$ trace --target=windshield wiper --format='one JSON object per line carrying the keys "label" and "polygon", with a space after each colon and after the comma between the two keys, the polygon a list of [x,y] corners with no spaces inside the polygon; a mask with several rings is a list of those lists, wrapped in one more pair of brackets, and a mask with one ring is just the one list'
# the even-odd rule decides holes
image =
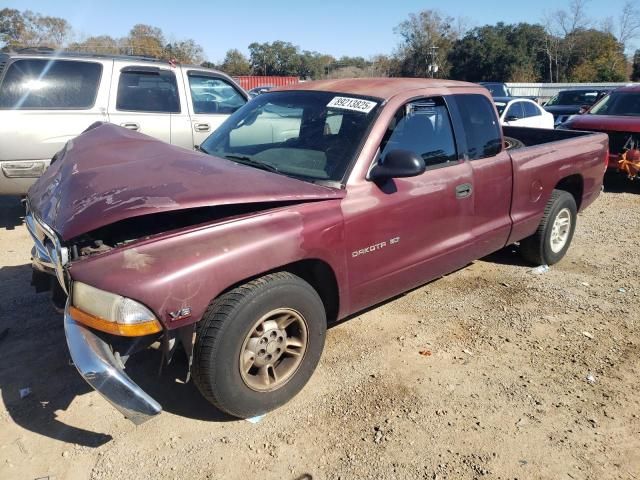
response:
{"label": "windshield wiper", "polygon": [[247,156],[238,155],[230,154],[225,154],[224,157],[235,162],[276,173],[280,173],[279,169],[273,165],[260,162],[254,160]]}

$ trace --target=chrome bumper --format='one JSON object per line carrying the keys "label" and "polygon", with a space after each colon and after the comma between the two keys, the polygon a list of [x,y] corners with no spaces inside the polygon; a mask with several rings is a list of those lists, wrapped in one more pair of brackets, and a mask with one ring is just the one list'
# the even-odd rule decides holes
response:
{"label": "chrome bumper", "polygon": [[28,230],[34,242],[34,246],[31,251],[33,268],[42,272],[52,274],[56,276],[61,287],[68,294],[66,277],[64,267],[69,262],[69,253],[67,248],[63,247],[54,231],[31,212],[27,203],[25,222]]}
{"label": "chrome bumper", "polygon": [[73,361],[81,376],[100,394],[128,419],[138,426],[160,413],[162,409],[161,405],[147,394],[125,373],[121,364],[116,358],[108,344],[86,327],[75,321],[70,315],[67,304],[64,314],[64,326],[68,347]]}

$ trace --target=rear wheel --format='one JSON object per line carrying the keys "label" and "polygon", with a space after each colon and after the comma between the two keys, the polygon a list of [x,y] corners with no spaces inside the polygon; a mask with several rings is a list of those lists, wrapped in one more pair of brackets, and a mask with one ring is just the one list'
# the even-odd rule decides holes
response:
{"label": "rear wheel", "polygon": [[550,265],[555,264],[563,258],[571,243],[575,229],[577,217],[577,209],[575,201],[572,195],[565,191],[559,190],[554,190],[546,206],[543,217],[535,233],[521,242],[520,250],[523,257],[527,260],[537,265],[545,264]]}
{"label": "rear wheel", "polygon": [[303,388],[317,366],[324,344],[326,329],[326,317],[323,303],[316,291],[304,280],[288,272],[279,272],[264,276],[233,289],[214,300],[207,310],[199,327],[195,345],[193,371],[194,381],[204,397],[221,410],[234,416],[245,418],[265,413],[287,402]]}

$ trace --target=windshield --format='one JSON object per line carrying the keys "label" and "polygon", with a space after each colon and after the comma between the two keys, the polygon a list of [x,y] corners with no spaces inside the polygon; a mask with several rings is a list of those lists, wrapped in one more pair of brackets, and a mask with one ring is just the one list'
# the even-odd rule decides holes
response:
{"label": "windshield", "polygon": [[271,171],[308,180],[341,181],[355,156],[378,110],[380,103],[378,99],[316,91],[268,92],[256,97],[236,112],[202,143],[201,149],[206,153]]}
{"label": "windshield", "polygon": [[595,115],[624,116],[640,116],[640,93],[632,92],[615,92],[605,97],[593,107],[588,113]]}
{"label": "windshield", "polygon": [[546,106],[556,106],[560,105],[575,106],[592,105],[598,99],[599,91],[562,91],[547,102]]}
{"label": "windshield", "polygon": [[505,84],[503,83],[482,83],[481,85],[488,89],[492,97],[509,97],[510,93]]}

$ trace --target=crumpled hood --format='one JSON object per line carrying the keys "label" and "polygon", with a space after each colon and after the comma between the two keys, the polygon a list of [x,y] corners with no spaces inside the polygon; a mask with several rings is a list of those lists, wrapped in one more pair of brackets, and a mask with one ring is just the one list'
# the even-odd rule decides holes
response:
{"label": "crumpled hood", "polygon": [[201,207],[266,202],[286,202],[344,198],[344,191],[316,185],[274,173],[238,164],[202,153],[170,145],[148,136],[105,123],[91,129],[68,143],[64,152],[32,187],[27,195],[30,209],[65,240],[127,218],[168,211]]}
{"label": "crumpled hood", "polygon": [[604,115],[585,114],[576,116],[566,123],[571,128],[577,130],[583,130],[609,132],[640,132],[640,121],[638,117],[630,116],[614,116]]}

